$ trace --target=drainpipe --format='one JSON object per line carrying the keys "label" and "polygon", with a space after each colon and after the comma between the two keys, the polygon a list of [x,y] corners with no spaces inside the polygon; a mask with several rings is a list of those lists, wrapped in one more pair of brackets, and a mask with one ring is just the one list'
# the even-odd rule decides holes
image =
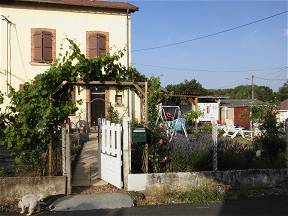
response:
{"label": "drainpipe", "polygon": [[[129,9],[127,9],[126,12],[126,32],[127,48],[127,71],[129,67],[129,58],[130,56],[129,53],[130,55],[129,51],[130,53],[129,48],[130,50],[129,41]],[[127,95],[127,101],[128,105],[127,109],[128,113],[128,117],[130,117],[130,88],[128,88],[127,93],[128,97]]]}

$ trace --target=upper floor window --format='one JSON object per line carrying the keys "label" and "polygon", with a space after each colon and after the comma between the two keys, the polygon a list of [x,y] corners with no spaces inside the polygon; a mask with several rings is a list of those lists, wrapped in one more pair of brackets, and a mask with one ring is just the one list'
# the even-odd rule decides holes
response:
{"label": "upper floor window", "polygon": [[86,34],[86,54],[87,58],[94,58],[106,53],[109,51],[109,33],[107,32],[91,31],[87,31]]}
{"label": "upper floor window", "polygon": [[54,29],[36,28],[32,28],[31,31],[31,62],[34,63],[50,63],[55,59],[56,53],[56,30]]}

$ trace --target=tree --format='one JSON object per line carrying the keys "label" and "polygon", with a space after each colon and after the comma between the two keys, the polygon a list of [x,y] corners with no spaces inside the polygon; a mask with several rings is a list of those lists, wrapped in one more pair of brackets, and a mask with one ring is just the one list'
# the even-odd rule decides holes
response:
{"label": "tree", "polygon": [[283,86],[279,88],[279,90],[277,94],[277,97],[279,101],[284,101],[282,100],[288,99],[288,80],[287,82],[283,84]]}
{"label": "tree", "polygon": [[204,88],[203,87],[197,80],[193,79],[189,81],[187,80],[183,80],[185,81],[178,84],[171,84],[166,87],[168,91],[176,93],[184,93],[198,95],[203,95],[207,94],[207,90]]}
{"label": "tree", "polygon": [[[209,94],[216,95],[227,96],[232,99],[251,99],[252,95],[252,92],[251,85],[241,85],[234,88],[226,89],[212,89],[208,90]],[[275,96],[275,94],[272,89],[266,86],[259,86],[255,85],[254,88],[254,98],[265,102],[273,100]]]}

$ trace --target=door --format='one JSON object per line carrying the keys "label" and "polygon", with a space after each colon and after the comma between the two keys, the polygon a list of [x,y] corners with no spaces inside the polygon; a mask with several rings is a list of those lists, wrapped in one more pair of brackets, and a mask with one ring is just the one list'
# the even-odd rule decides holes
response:
{"label": "door", "polygon": [[91,91],[91,125],[93,126],[98,125],[98,118],[105,118],[105,88],[103,87],[93,87]]}

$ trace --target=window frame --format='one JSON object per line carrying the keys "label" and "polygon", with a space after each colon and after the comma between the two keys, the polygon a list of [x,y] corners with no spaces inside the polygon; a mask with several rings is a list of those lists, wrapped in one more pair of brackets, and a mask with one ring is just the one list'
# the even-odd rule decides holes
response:
{"label": "window frame", "polygon": [[96,34],[105,35],[106,39],[106,53],[109,53],[109,32],[99,31],[86,31],[86,57],[90,59],[99,57],[100,56],[98,51],[98,46],[96,52],[97,54],[95,56],[91,56],[90,49],[90,40],[89,40],[91,36],[91,35],[95,34],[96,36]]}
{"label": "window frame", "polygon": [[[31,59],[30,64],[35,66],[40,65],[38,66],[46,65],[50,65],[56,58],[56,29],[44,28],[31,28]],[[40,61],[35,61],[35,43],[34,36],[37,32],[41,32],[43,35],[43,32],[47,32],[51,33],[52,37],[52,42],[51,40],[52,46],[51,61],[44,61],[43,59],[43,55],[42,56],[42,60]],[[43,41],[42,40],[42,45],[41,49],[43,54],[43,48],[44,49],[43,45]]]}

